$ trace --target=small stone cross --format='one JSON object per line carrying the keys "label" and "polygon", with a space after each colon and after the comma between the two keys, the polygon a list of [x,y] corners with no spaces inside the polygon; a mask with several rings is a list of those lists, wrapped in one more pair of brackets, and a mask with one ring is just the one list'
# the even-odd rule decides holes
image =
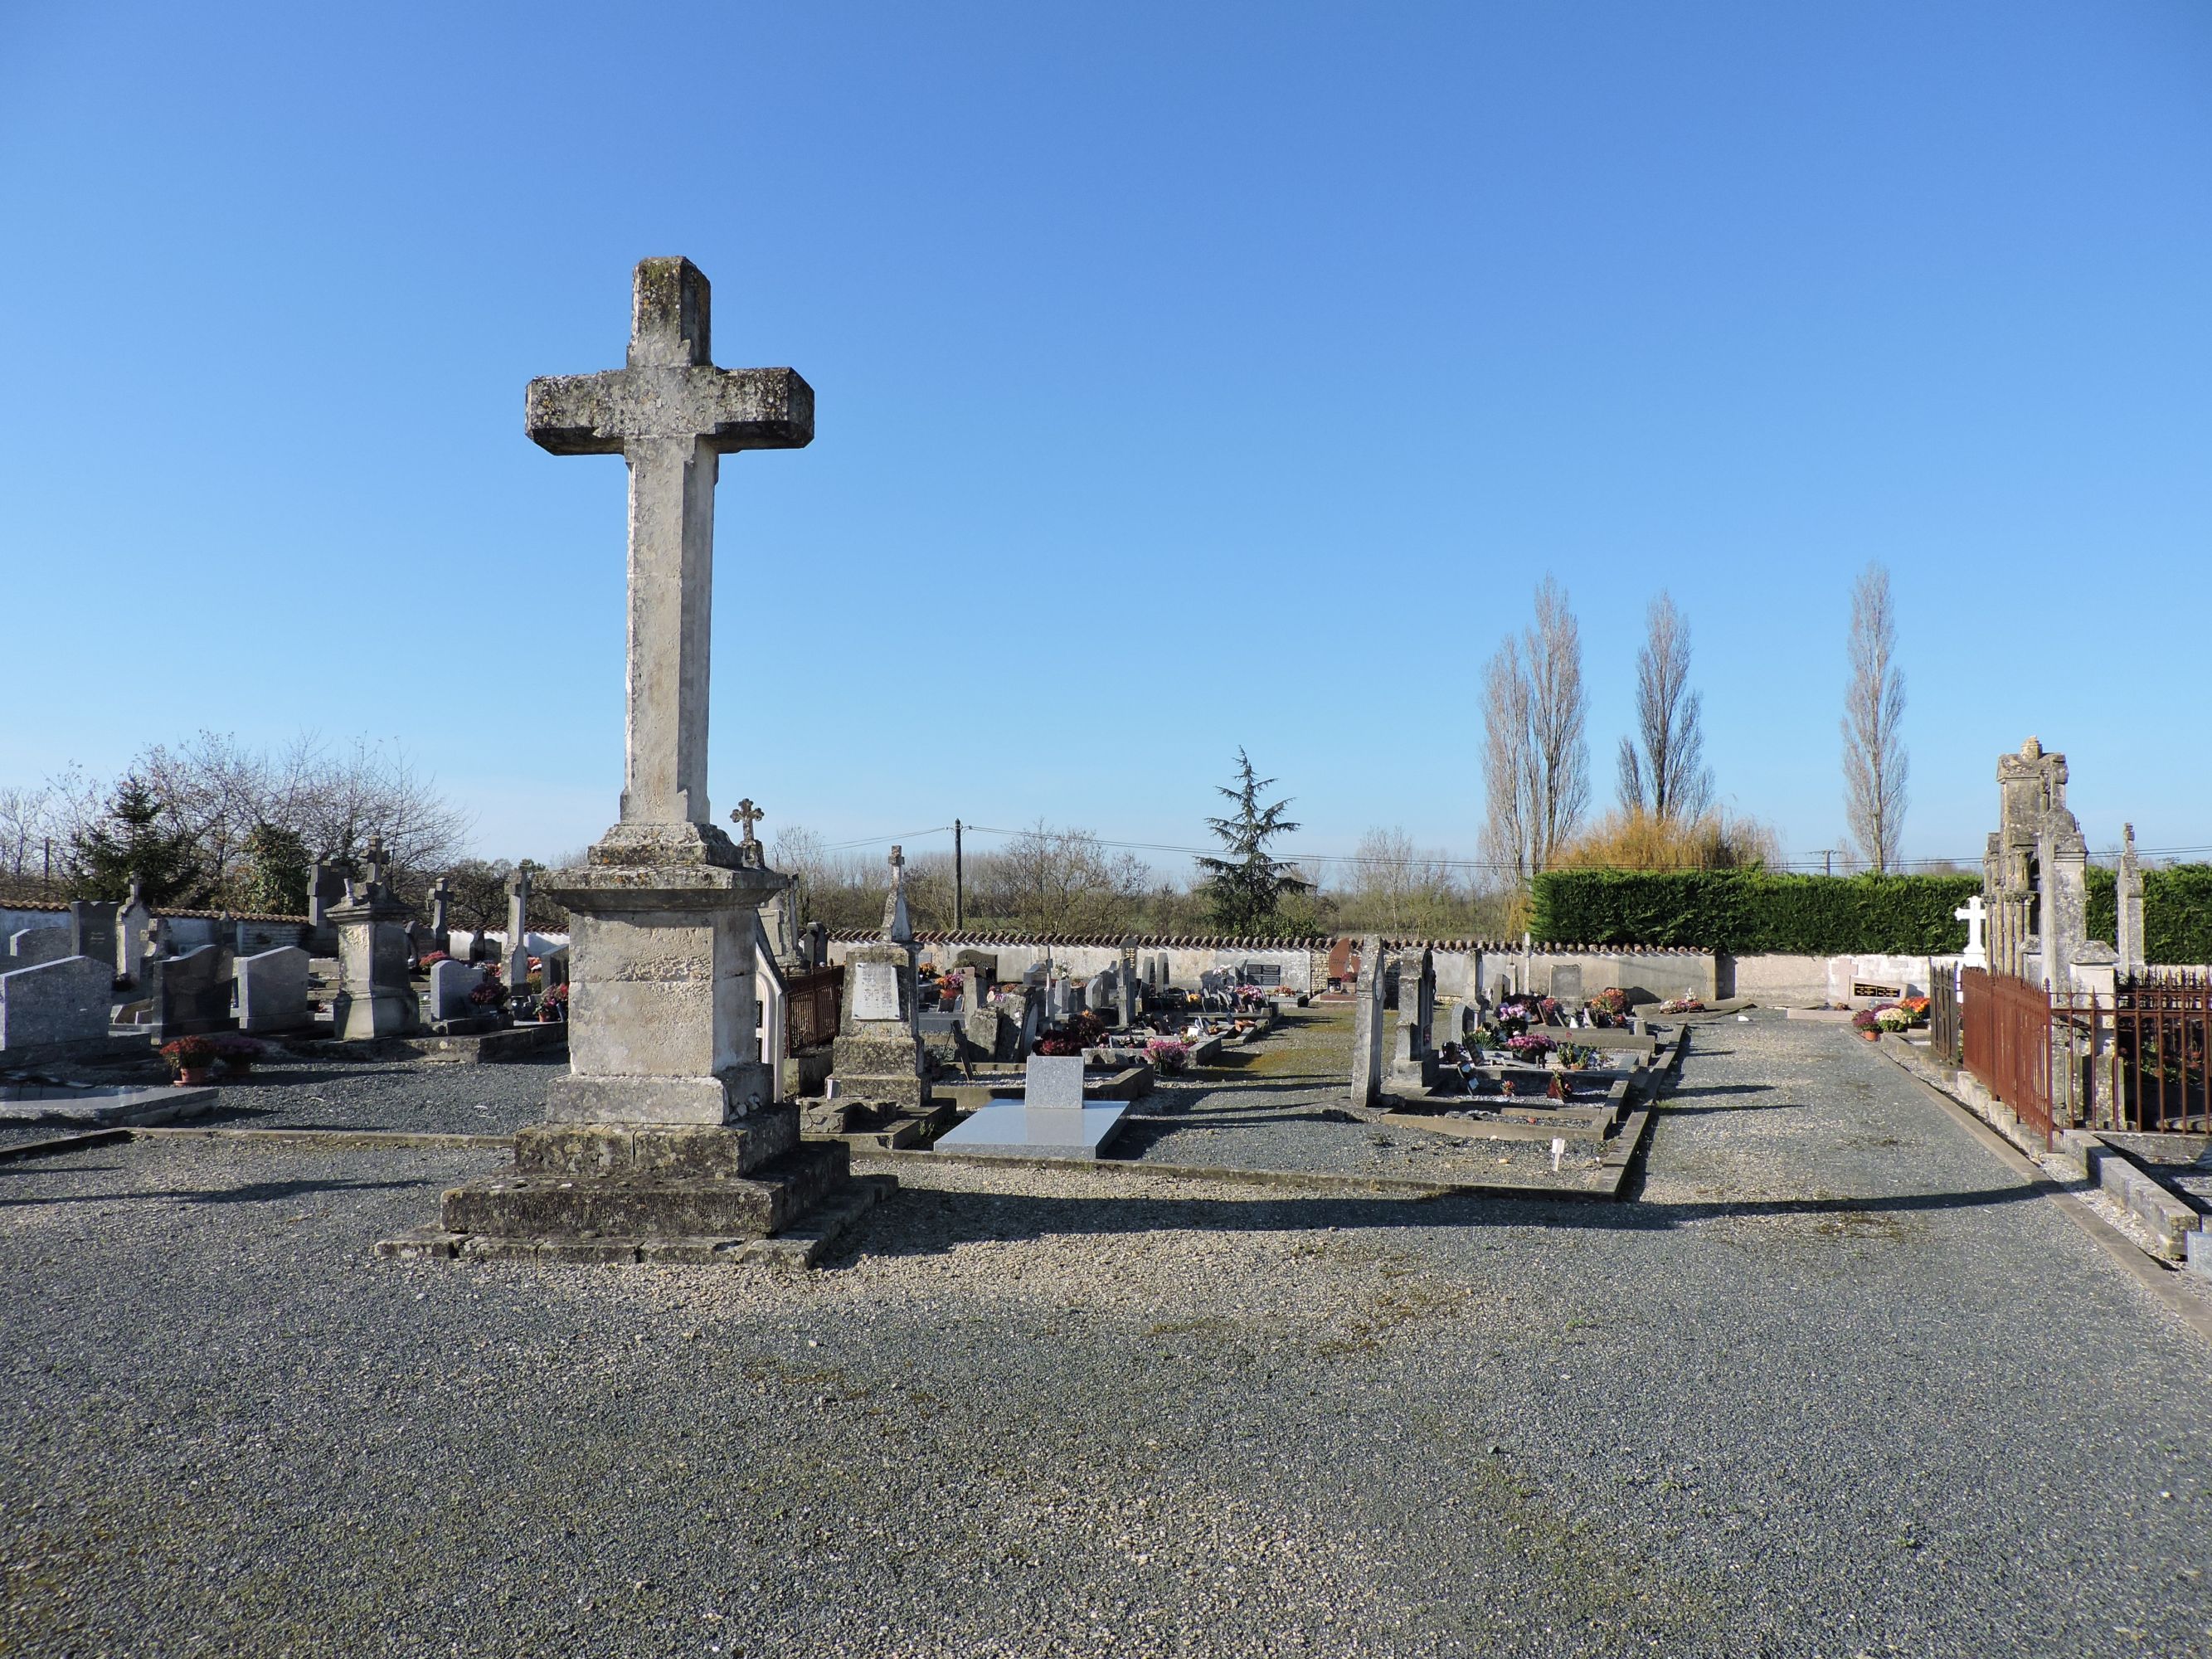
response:
{"label": "small stone cross", "polygon": [[555,454],[621,453],[629,471],[628,679],[623,823],[709,823],[706,785],[714,495],[720,454],[744,449],[805,447],[813,434],[813,392],[804,379],[787,368],[724,371],[710,361],[710,285],[688,259],[643,259],[635,271],[632,333],[624,370],[532,380],[526,398],[526,428],[532,439]]}
{"label": "small stone cross", "polygon": [[741,827],[741,842],[750,844],[755,842],[754,827],[766,815],[764,811],[757,808],[749,798],[742,799],[738,807],[731,812],[731,820]]}
{"label": "small stone cross", "polygon": [[364,852],[365,879],[371,884],[383,883],[389,855],[381,840],[380,830],[373,831]]}
{"label": "small stone cross", "polygon": [[902,846],[895,844],[890,848],[888,861],[893,871],[895,882],[902,884],[904,860]]}

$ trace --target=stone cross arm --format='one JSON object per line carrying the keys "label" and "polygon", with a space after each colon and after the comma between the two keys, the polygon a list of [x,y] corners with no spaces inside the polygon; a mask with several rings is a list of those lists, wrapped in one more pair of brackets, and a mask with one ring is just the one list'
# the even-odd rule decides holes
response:
{"label": "stone cross arm", "polygon": [[806,447],[813,436],[813,392],[803,377],[789,368],[734,370],[701,366],[635,368],[590,374],[539,378],[530,382],[526,400],[526,427],[532,439],[553,453],[620,453],[635,440],[692,439],[720,453],[745,449]]}

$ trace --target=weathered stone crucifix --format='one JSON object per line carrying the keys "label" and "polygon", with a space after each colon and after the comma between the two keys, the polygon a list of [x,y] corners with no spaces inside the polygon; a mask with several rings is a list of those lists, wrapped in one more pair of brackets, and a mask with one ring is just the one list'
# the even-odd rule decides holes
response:
{"label": "weathered stone crucifix", "polygon": [[686,258],[643,259],[635,269],[632,333],[624,370],[536,379],[528,386],[526,425],[532,439],[555,453],[622,453],[629,466],[629,590],[626,767],[620,815],[623,824],[709,824],[707,764],[714,495],[720,454],[744,449],[805,447],[813,436],[813,392],[804,379],[789,368],[724,370],[711,362],[708,282]]}
{"label": "weathered stone crucifix", "polygon": [[749,798],[744,798],[730,815],[732,822],[739,825],[741,831],[740,842],[750,843],[755,840],[754,830],[755,825],[767,815],[763,811],[757,808]]}

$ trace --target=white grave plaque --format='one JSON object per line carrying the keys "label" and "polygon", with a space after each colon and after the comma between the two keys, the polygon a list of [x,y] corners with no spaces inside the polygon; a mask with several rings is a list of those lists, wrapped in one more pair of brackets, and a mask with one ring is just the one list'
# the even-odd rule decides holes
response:
{"label": "white grave plaque", "polygon": [[858,963],[854,991],[854,1018],[860,1021],[901,1022],[903,1017],[901,1006],[896,966],[890,963],[866,962]]}

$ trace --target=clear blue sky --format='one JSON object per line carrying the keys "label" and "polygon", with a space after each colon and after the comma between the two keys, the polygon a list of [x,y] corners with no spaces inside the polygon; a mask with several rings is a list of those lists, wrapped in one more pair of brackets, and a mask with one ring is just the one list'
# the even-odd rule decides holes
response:
{"label": "clear blue sky", "polygon": [[2212,778],[2196,714],[2212,599],[2212,9],[2197,0],[1968,4],[1191,5],[166,6],[87,3],[0,9],[0,629],[10,692],[0,781],[31,781],[71,759],[110,772],[142,744],[209,727],[275,742],[302,726],[398,738],[478,820],[481,851],[543,857],[589,841],[613,817],[620,775],[623,486],[618,459],[549,457],[522,434],[526,380],[620,364],[634,261],[681,252],[713,279],[719,361],[798,367],[818,393],[815,446],[727,462],[720,492],[711,793],[847,840],[949,822],[1073,823],[1125,841],[1190,843],[1239,743],[1297,799],[1301,849],[1347,852],[1370,824],[1471,855],[1480,820],[1480,667],[1547,570],[1567,583],[1588,646],[1594,769],[1607,798],[1644,602],[1663,583],[1689,614],[1719,790],[1804,854],[1839,839],[1838,720],[1848,584],[1870,556],[1895,572],[1911,699],[1911,856],[1972,854],[1994,818],[1994,757],[2032,732],[2066,752],[2093,846],[2132,817],[2146,847],[2212,844]]}

